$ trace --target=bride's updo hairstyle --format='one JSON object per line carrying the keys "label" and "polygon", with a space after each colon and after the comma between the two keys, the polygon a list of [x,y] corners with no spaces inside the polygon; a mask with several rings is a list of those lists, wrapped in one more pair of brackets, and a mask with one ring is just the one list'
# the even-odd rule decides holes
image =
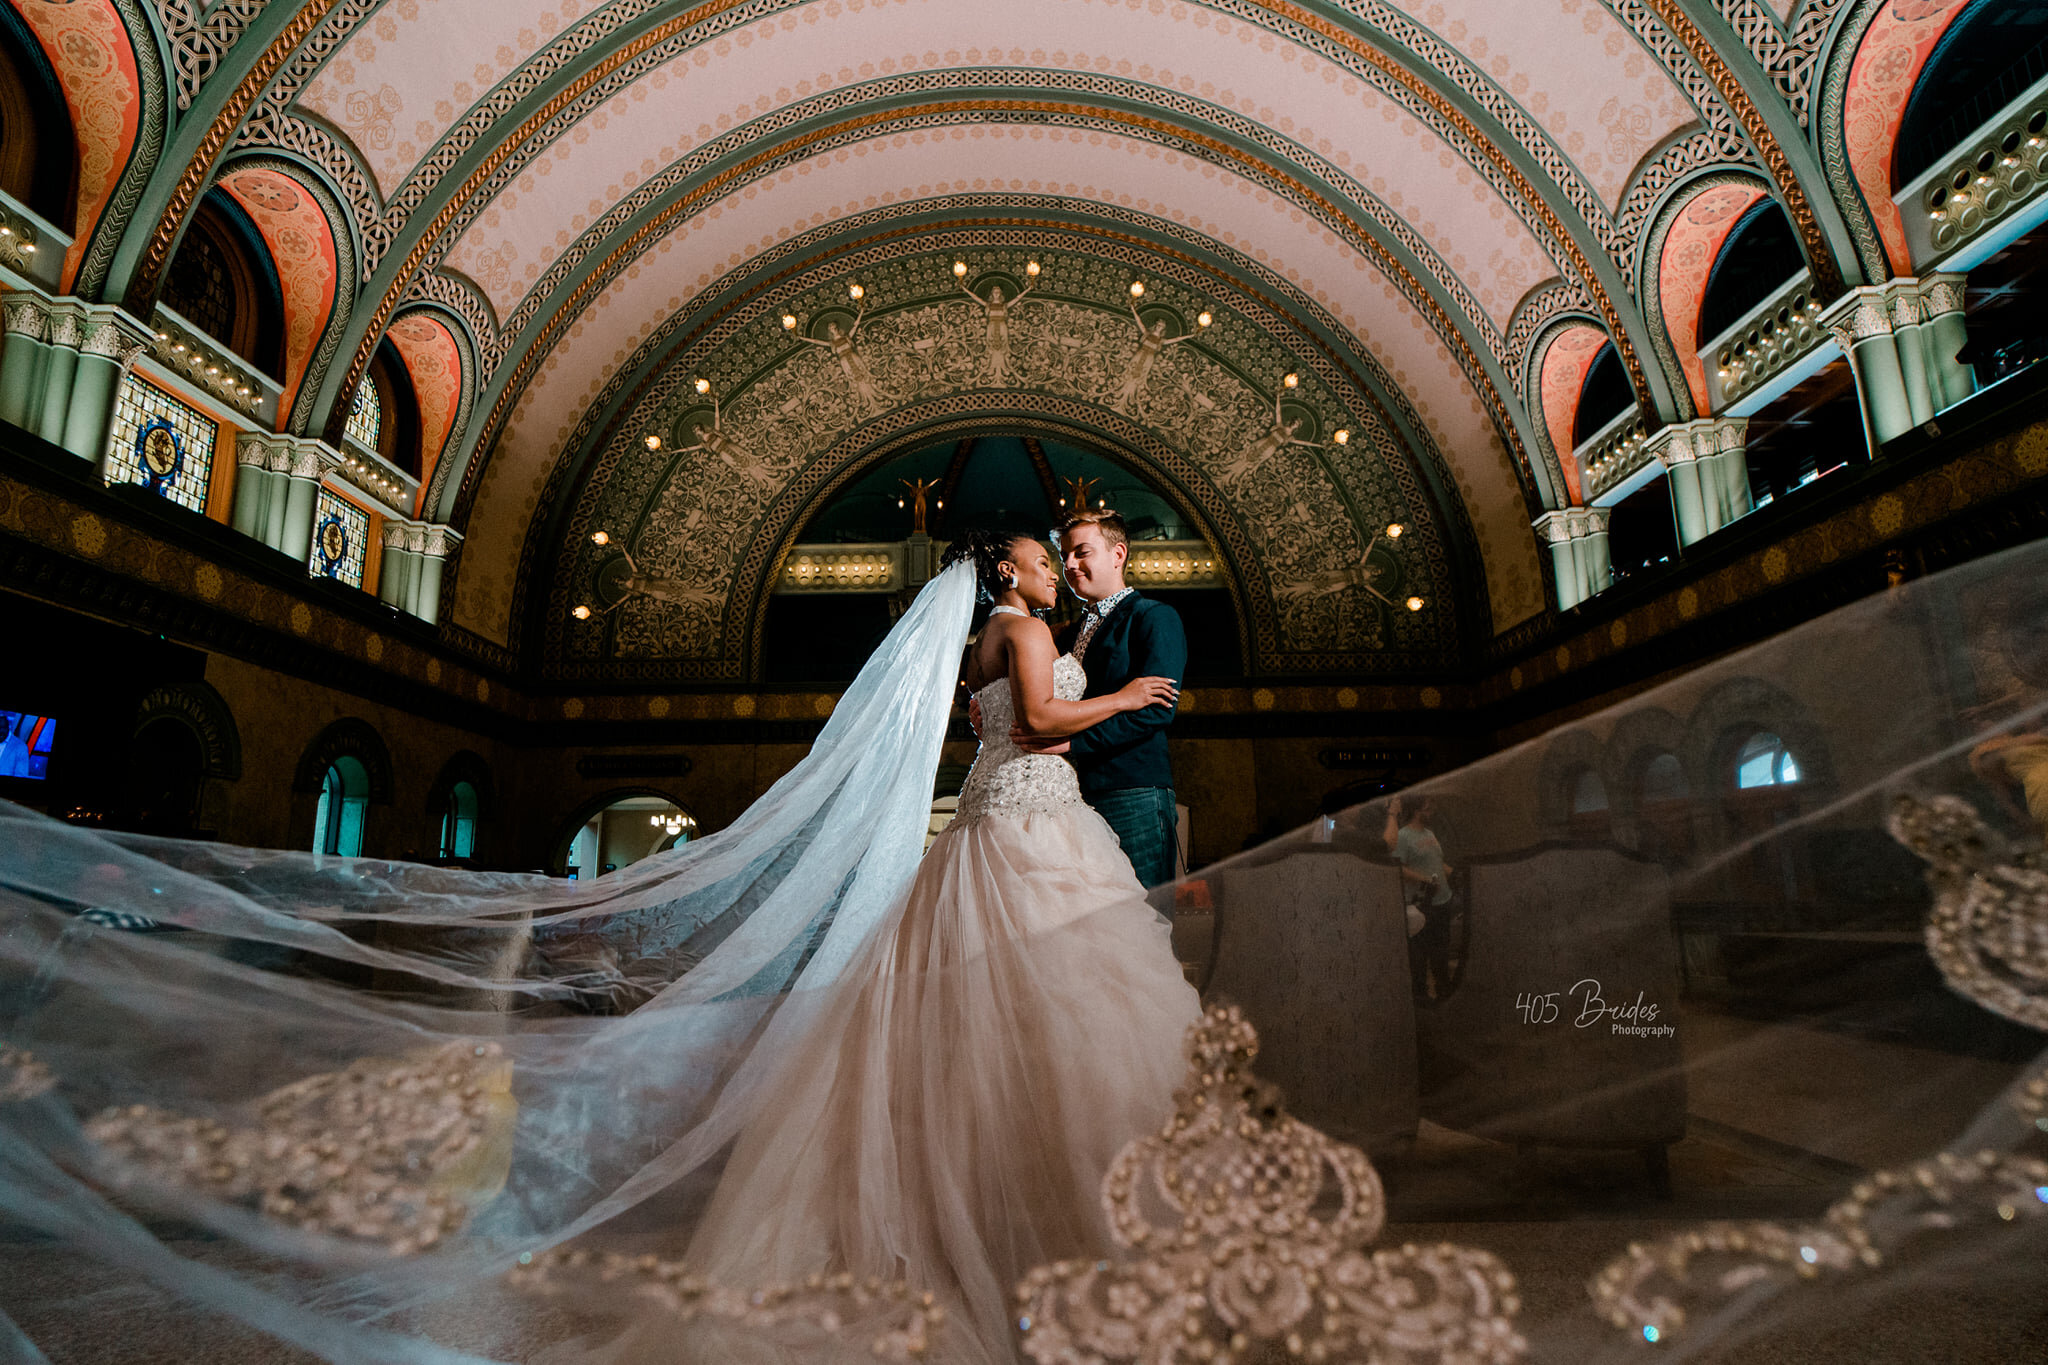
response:
{"label": "bride's updo hairstyle", "polygon": [[978,603],[992,604],[999,594],[1015,586],[1015,579],[1001,574],[1000,567],[1006,561],[1013,561],[1012,548],[1019,543],[1034,540],[1029,534],[974,529],[967,532],[952,542],[942,558],[941,567],[948,567],[957,562],[971,559],[976,574]]}

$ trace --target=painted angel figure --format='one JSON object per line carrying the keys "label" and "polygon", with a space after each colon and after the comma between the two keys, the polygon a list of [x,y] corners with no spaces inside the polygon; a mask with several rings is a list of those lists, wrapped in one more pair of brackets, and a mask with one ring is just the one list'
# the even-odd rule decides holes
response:
{"label": "painted angel figure", "polygon": [[692,432],[697,439],[694,444],[680,448],[679,453],[688,453],[700,450],[708,451],[731,470],[743,482],[763,488],[773,487],[777,482],[774,471],[722,432],[722,413],[718,399],[713,395],[713,422],[709,429],[700,423],[693,424]]}
{"label": "painted angel figure", "polygon": [[[849,330],[842,333],[836,321],[828,322],[826,340],[798,334],[797,340],[828,350],[837,361],[857,403],[869,412],[880,406],[880,395],[870,367],[857,349],[857,337],[865,317],[865,304],[859,302],[854,322]],[[794,329],[794,319],[785,315],[785,327]]]}
{"label": "painted angel figure", "polygon": [[1165,336],[1166,322],[1164,318],[1157,319],[1147,329],[1134,300],[1127,303],[1139,334],[1139,344],[1128,360],[1113,405],[1121,410],[1126,409],[1146,388],[1156,361],[1165,348],[1194,339],[1195,333],[1191,332],[1175,337]]}
{"label": "painted angel figure", "polygon": [[[678,606],[718,606],[724,597],[713,588],[694,586],[679,579],[650,575],[642,570],[629,550],[622,546],[618,549],[628,571],[624,574],[607,574],[600,570],[600,578],[609,578],[610,584],[619,594],[615,600],[594,613],[600,617],[618,609],[631,599],[637,597]],[[578,608],[579,617],[584,609]]]}
{"label": "painted angel figure", "polygon": [[[1290,445],[1319,448],[1327,443],[1300,438],[1295,435],[1302,425],[1302,419],[1285,420],[1283,408],[1285,389],[1275,395],[1272,426],[1236,459],[1229,462],[1218,470],[1218,477],[1227,481],[1256,471],[1284,447]],[[1341,430],[1336,433],[1335,442],[1341,445],[1348,441],[1349,431]]]}
{"label": "painted angel figure", "polygon": [[[1008,310],[1023,300],[1036,286],[1035,278],[1012,298],[1006,300],[1001,284],[990,284],[988,297],[984,299],[963,282],[959,284],[960,290],[984,308],[987,322],[986,344],[992,383],[1000,385],[1006,382],[1010,350],[1010,338],[1008,328]],[[965,273],[956,268],[956,275]]]}

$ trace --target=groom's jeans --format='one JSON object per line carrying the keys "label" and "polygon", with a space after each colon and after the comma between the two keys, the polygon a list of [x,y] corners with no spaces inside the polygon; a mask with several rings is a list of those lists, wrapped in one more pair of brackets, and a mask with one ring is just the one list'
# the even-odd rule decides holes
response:
{"label": "groom's jeans", "polygon": [[1099,793],[1085,798],[1114,831],[1140,882],[1148,889],[1173,880],[1177,867],[1177,817],[1175,795],[1172,788],[1131,788]]}

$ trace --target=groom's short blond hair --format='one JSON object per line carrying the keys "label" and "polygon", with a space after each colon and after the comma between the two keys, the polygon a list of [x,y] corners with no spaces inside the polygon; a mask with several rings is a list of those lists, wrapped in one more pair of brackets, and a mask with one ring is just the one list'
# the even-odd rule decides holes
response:
{"label": "groom's short blond hair", "polygon": [[1054,536],[1063,546],[1073,530],[1082,526],[1092,525],[1098,528],[1106,544],[1112,546],[1129,544],[1129,533],[1123,518],[1115,510],[1081,511],[1065,517],[1055,529]]}

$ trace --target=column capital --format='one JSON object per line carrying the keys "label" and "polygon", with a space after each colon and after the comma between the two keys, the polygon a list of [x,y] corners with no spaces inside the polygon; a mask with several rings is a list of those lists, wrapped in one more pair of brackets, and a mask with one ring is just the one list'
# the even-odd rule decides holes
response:
{"label": "column capital", "polygon": [[1532,527],[1541,542],[1548,545],[1566,545],[1572,538],[1569,518],[1571,509],[1562,509],[1545,513],[1532,521]]}
{"label": "column capital", "polygon": [[7,333],[25,336],[31,340],[41,341],[47,336],[49,311],[46,301],[39,296],[25,291],[17,291],[9,296],[0,316],[4,316],[4,328]]}
{"label": "column capital", "polygon": [[405,550],[409,548],[406,542],[413,529],[409,523],[396,520],[385,521],[380,539],[382,546],[388,550]]}
{"label": "column capital", "polygon": [[1732,416],[1722,415],[1685,424],[1694,431],[1694,447],[1699,454],[1726,454],[1746,449],[1746,430],[1749,420],[1748,416]]}
{"label": "column capital", "polygon": [[80,349],[82,353],[114,360],[125,371],[137,358],[148,350],[154,340],[154,332],[144,324],[127,313],[115,308],[94,308],[88,315],[86,335]]}
{"label": "column capital", "polygon": [[1967,276],[1960,272],[1937,272],[1921,277],[1919,283],[1924,317],[1929,321],[1946,314],[1962,312],[1965,306]]}
{"label": "column capital", "polygon": [[1651,435],[1646,443],[1646,452],[1668,470],[1678,465],[1692,463],[1700,452],[1696,449],[1694,423],[1674,423],[1666,426]]}
{"label": "column capital", "polygon": [[1895,306],[1901,295],[1917,295],[1917,282],[1907,279],[1853,288],[1822,311],[1819,321],[1821,327],[1830,332],[1846,355],[1858,342],[1891,335],[1894,330]]}
{"label": "column capital", "polygon": [[274,467],[273,461],[280,458],[289,460],[288,441],[268,433],[246,431],[237,433],[235,444],[235,455],[238,464],[258,468]]}
{"label": "column capital", "polygon": [[1578,510],[1582,512],[1586,519],[1585,535],[1603,535],[1609,532],[1613,510],[1612,506],[1598,507],[1589,506]]}
{"label": "column capital", "polygon": [[423,540],[422,553],[432,559],[446,559],[452,554],[463,539],[462,534],[445,525],[428,525],[423,527]]}
{"label": "column capital", "polygon": [[78,351],[87,340],[90,321],[86,307],[75,300],[65,299],[50,302],[44,309],[45,339],[50,345]]}

